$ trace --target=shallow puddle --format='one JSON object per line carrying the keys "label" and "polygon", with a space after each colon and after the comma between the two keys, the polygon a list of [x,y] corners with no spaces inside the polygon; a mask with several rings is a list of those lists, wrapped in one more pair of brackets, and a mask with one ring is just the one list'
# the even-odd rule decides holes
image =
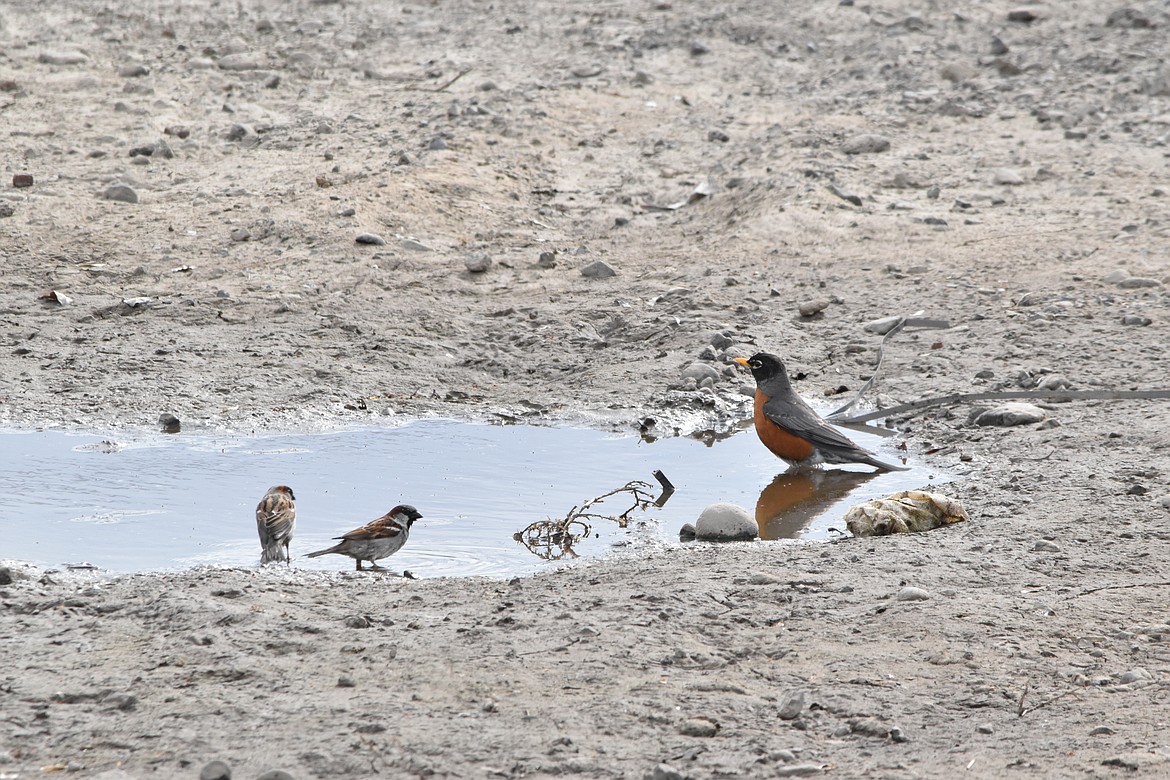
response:
{"label": "shallow puddle", "polygon": [[[533,522],[561,518],[585,501],[640,479],[654,498],[662,491],[651,473],[660,469],[676,488],[664,506],[634,512],[626,530],[607,520],[591,521],[593,535],[574,545],[581,557],[598,556],[623,547],[677,543],[679,528],[712,502],[729,501],[756,510],[764,538],[824,539],[843,528],[840,517],[854,503],[898,490],[929,487],[946,478],[923,469],[880,474],[834,469],[808,475],[781,473],[784,465],[764,449],[751,429],[709,444],[687,437],[652,442],[585,429],[471,424],[446,421],[421,421],[398,427],[317,434],[238,437],[139,434],[109,437],[46,432],[0,433],[0,558],[53,567],[84,562],[112,572],[171,570],[198,565],[251,566],[259,560],[254,508],[269,486],[287,483],[297,494],[297,530],[292,546],[293,566],[320,570],[353,569],[352,559],[331,555],[307,560],[305,553],[331,545],[331,538],[377,518],[397,503],[413,503],[422,513],[404,549],[381,564],[422,577],[476,575],[501,577],[535,572],[558,564],[540,558],[512,537]],[[630,496],[618,493],[593,510],[616,516],[631,506]],[[870,449],[882,448],[879,437],[850,431],[851,438]]]}

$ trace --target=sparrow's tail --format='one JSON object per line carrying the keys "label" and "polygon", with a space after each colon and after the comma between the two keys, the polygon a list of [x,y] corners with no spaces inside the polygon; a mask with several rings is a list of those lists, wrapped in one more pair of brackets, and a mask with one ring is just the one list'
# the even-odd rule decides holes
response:
{"label": "sparrow's tail", "polygon": [[321,556],[326,554],[339,553],[342,545],[339,544],[332,547],[309,553],[304,557],[312,558]]}
{"label": "sparrow's tail", "polygon": [[289,562],[290,557],[287,546],[281,541],[272,541],[262,549],[261,565],[276,562]]}

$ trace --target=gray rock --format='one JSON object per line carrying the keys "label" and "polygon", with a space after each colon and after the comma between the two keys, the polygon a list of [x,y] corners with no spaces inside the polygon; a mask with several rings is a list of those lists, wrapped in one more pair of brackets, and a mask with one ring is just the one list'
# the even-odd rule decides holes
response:
{"label": "gray rock", "polygon": [[697,384],[707,379],[717,382],[721,378],[721,374],[716,368],[709,364],[695,361],[682,370],[682,377],[693,379]]}
{"label": "gray rock", "polygon": [[173,414],[169,413],[162,413],[158,419],[161,430],[166,433],[179,433],[181,429],[181,422],[179,418]]}
{"label": "gray rock", "polygon": [[820,313],[830,305],[831,301],[827,299],[820,299],[803,303],[799,305],[798,310],[802,317],[811,317]]}
{"label": "gray rock", "polygon": [[861,134],[845,140],[840,147],[843,153],[853,155],[885,152],[890,148],[891,144],[889,139],[884,136],[876,134]]}
{"label": "gray rock", "polygon": [[896,601],[923,601],[928,600],[932,597],[926,590],[911,586],[906,586],[897,592],[894,597]]}
{"label": "gray rock", "polygon": [[101,196],[107,200],[132,204],[137,204],[139,200],[138,194],[130,186],[119,184],[108,186]]}
{"label": "gray rock", "polygon": [[230,767],[226,762],[219,760],[214,760],[205,765],[200,773],[200,780],[231,780],[232,774]]}
{"label": "gray rock", "polygon": [[545,251],[540,253],[537,263],[537,267],[543,269],[551,269],[556,267],[556,256],[554,251]]}
{"label": "gray rock", "polygon": [[83,52],[72,50],[48,50],[40,53],[38,57],[38,61],[44,64],[57,65],[76,65],[88,62],[89,58]]}
{"label": "gray rock", "polygon": [[601,260],[597,260],[587,265],[581,269],[582,277],[600,279],[616,276],[616,271],[608,264]]}
{"label": "gray rock", "polygon": [[1032,550],[1040,552],[1052,552],[1057,553],[1061,551],[1061,548],[1056,544],[1048,540],[1041,539],[1036,541],[1033,545]]}
{"label": "gray rock", "polygon": [[1122,684],[1129,684],[1144,681],[1148,681],[1153,679],[1152,675],[1143,668],[1136,668],[1118,675],[1118,681]]}
{"label": "gray rock", "polygon": [[1121,320],[1121,324],[1124,326],[1147,326],[1153,323],[1151,318],[1138,315],[1124,315]]}
{"label": "gray rock", "polygon": [[694,56],[701,56],[709,53],[710,49],[706,43],[700,40],[692,40],[689,45],[690,54]]}
{"label": "gray rock", "polygon": [[698,717],[685,720],[679,727],[679,733],[686,736],[699,737],[714,737],[717,733],[719,729],[719,725],[715,722],[707,718]]}
{"label": "gray rock", "polygon": [[786,694],[782,701],[780,708],[777,714],[780,719],[785,720],[793,720],[800,716],[805,706],[806,696],[805,691],[794,691]]}
{"label": "gray rock", "polygon": [[222,70],[233,71],[248,71],[260,69],[262,66],[258,58],[254,55],[248,52],[239,52],[222,56],[217,62],[218,67]]}
{"label": "gray rock", "polygon": [[1125,279],[1130,278],[1131,274],[1125,269],[1119,268],[1110,272],[1103,277],[1103,279],[1106,283],[1117,284]]}
{"label": "gray rock", "polygon": [[151,71],[147,66],[138,63],[122,65],[118,70],[118,76],[125,78],[137,78],[149,75]]}
{"label": "gray rock", "polygon": [[434,151],[447,150],[449,147],[446,141],[440,136],[435,136],[428,144],[428,149]]}
{"label": "gray rock", "polygon": [[1154,26],[1150,19],[1143,11],[1128,7],[1124,7],[1112,11],[1106,19],[1105,25],[1109,27],[1116,27],[1126,29],[1139,29],[1150,28]]}
{"label": "gray rock", "polygon": [[1122,280],[1116,283],[1118,287],[1125,289],[1137,289],[1144,288],[1161,287],[1162,283],[1157,279],[1133,276]]}
{"label": "gray rock", "polygon": [[12,584],[14,580],[12,570],[8,567],[0,567],[0,586],[4,586]]}
{"label": "gray rock", "polygon": [[823,766],[812,764],[793,764],[779,767],[774,770],[773,776],[778,778],[797,777],[805,777],[822,774],[825,771]]}
{"label": "gray rock", "polygon": [[1022,402],[1008,402],[1001,405],[985,411],[978,415],[974,421],[976,425],[1005,427],[1037,423],[1046,418],[1046,411],[1034,405]]}
{"label": "gray rock", "polygon": [[[695,526],[690,523],[684,523],[681,527],[679,533],[680,541],[693,541],[697,535]],[[1168,500],[1170,500],[1170,496],[1167,496]]]}
{"label": "gray rock", "polygon": [[744,541],[754,539],[758,536],[758,526],[753,516],[744,508],[731,503],[722,502],[708,505],[701,513],[695,525],[697,538],[709,541]]}
{"label": "gray rock", "polygon": [[1003,168],[995,171],[993,175],[993,182],[1000,185],[1013,186],[1025,184],[1025,179],[1019,170],[1007,168]]}
{"label": "gray rock", "polygon": [[240,123],[236,123],[231,126],[227,132],[226,137],[228,141],[238,142],[255,136],[255,133],[250,126]]}
{"label": "gray rock", "polygon": [[492,259],[490,255],[484,252],[477,252],[470,255],[463,261],[466,268],[470,273],[477,274],[486,272],[492,266]]}
{"label": "gray rock", "polygon": [[991,55],[998,56],[1002,56],[1006,54],[1010,51],[1009,47],[997,36],[992,36],[989,47]]}
{"label": "gray rock", "polygon": [[1170,495],[1165,495],[1159,499],[1161,506],[1166,509],[1170,509]]}
{"label": "gray rock", "polygon": [[404,238],[399,241],[399,244],[402,248],[414,251],[426,252],[433,251],[431,247],[414,238]]}
{"label": "gray rock", "polygon": [[0,202],[0,218],[12,217],[15,213],[15,207],[11,204],[3,202]]}
{"label": "gray rock", "polygon": [[284,770],[276,769],[272,769],[260,774],[257,778],[257,780],[294,780],[293,775]]}
{"label": "gray rock", "polygon": [[874,320],[867,323],[862,327],[865,331],[879,335],[884,335],[894,328],[903,318],[896,316]]}
{"label": "gray rock", "polygon": [[377,234],[366,232],[358,234],[355,238],[355,242],[360,244],[381,246],[386,244],[386,240]]}
{"label": "gray rock", "polygon": [[249,241],[252,237],[251,233],[247,228],[239,227],[232,230],[230,234],[230,239],[234,242],[244,242]]}
{"label": "gray rock", "polygon": [[667,764],[658,764],[654,769],[650,776],[650,780],[685,780],[685,775]]}
{"label": "gray rock", "polygon": [[716,331],[710,336],[708,343],[717,350],[725,350],[736,342],[724,333]]}

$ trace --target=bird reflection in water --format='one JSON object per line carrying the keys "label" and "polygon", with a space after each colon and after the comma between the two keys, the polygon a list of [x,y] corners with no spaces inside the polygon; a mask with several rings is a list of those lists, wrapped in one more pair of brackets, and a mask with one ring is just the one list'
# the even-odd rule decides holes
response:
{"label": "bird reflection in water", "polygon": [[814,519],[853,490],[876,476],[880,472],[861,472],[833,469],[791,469],[780,474],[760,493],[755,512],[760,539],[769,540],[798,538],[802,530]]}

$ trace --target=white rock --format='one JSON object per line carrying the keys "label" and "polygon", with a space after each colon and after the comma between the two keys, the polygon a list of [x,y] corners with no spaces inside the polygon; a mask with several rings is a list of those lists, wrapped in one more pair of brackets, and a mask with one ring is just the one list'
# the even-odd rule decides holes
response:
{"label": "white rock", "polygon": [[739,541],[755,539],[758,534],[758,526],[753,516],[744,508],[734,504],[721,502],[707,506],[701,513],[696,523],[696,535],[698,539],[713,541]]}

